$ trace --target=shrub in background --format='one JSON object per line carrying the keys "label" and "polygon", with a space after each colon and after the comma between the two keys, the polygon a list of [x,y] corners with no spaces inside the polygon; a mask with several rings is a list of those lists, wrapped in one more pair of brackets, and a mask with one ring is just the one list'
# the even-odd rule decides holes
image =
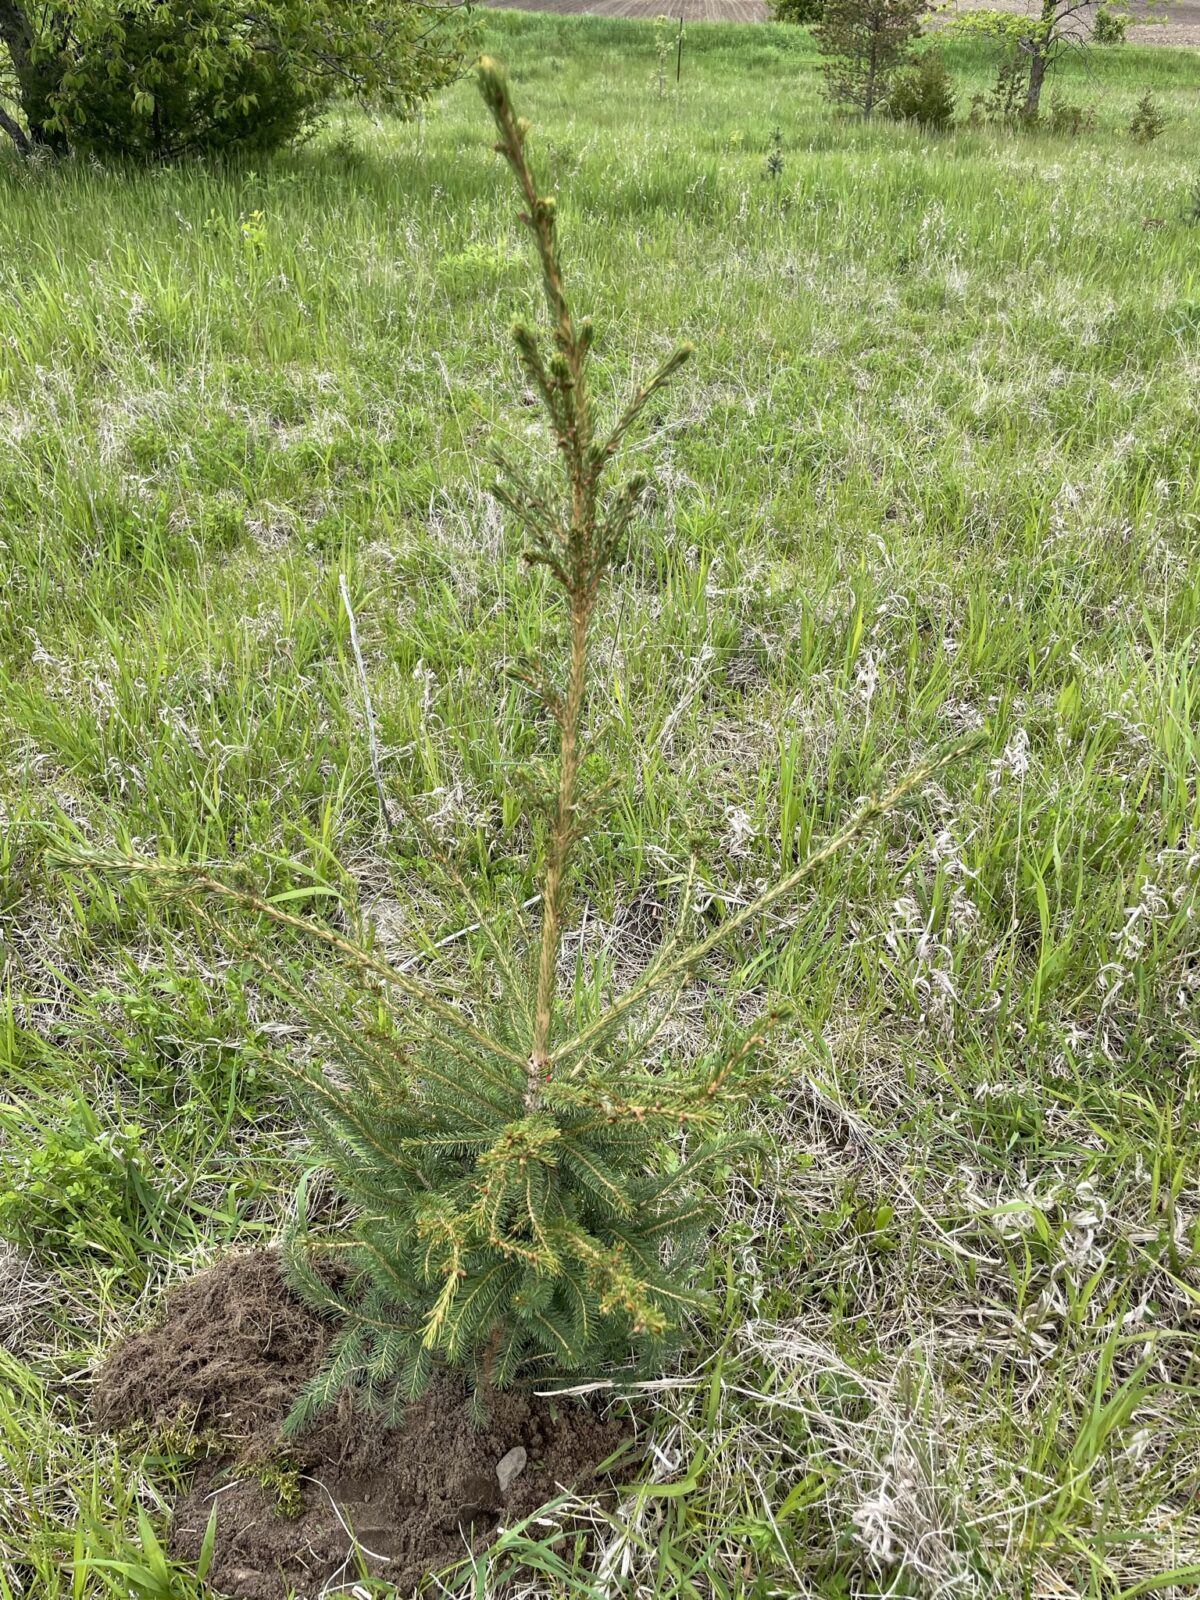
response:
{"label": "shrub in background", "polygon": [[811,25],[820,21],[824,7],[824,0],[770,0],[770,10],[772,19],[779,22],[803,25]]}
{"label": "shrub in background", "polygon": [[57,80],[49,96],[55,126],[71,148],[99,155],[162,160],[235,148],[257,154],[280,148],[298,137],[319,101],[315,87],[273,50],[243,46],[236,34],[220,37],[222,3],[203,2],[194,8],[167,5],[91,10],[83,26],[73,20],[71,48],[56,57]]}
{"label": "shrub in background", "polygon": [[922,33],[922,20],[927,11],[927,0],[825,0],[822,17],[815,30],[821,56],[827,96],[833,101],[868,116],[885,105],[898,70],[909,60],[913,46]]}
{"label": "shrub in background", "polygon": [[1049,112],[1042,121],[1045,128],[1053,134],[1063,137],[1076,137],[1094,126],[1094,113],[1090,108],[1056,97],[1051,104]]}
{"label": "shrub in background", "polygon": [[1035,125],[1038,117],[1027,110],[1027,102],[1029,67],[1027,57],[1016,47],[1006,52],[999,65],[996,80],[990,91],[977,93],[972,98],[969,122],[973,125],[992,123],[1004,126]]}
{"label": "shrub in background", "polygon": [[1147,144],[1159,137],[1165,130],[1167,122],[1164,110],[1148,90],[1139,100],[1128,129],[1130,136],[1136,143]]}
{"label": "shrub in background", "polygon": [[908,67],[897,74],[888,97],[887,107],[890,114],[897,119],[914,121],[924,128],[936,131],[944,131],[953,125],[956,97],[953,82],[939,51],[927,50]]}
{"label": "shrub in background", "polygon": [[[709,952],[779,902],[959,752],[936,756],[886,796],[868,803],[824,846],[702,937],[687,943],[691,895],[685,890],[680,929],[617,998],[571,1026],[558,999],[558,975],[575,848],[602,799],[588,778],[587,704],[594,611],[638,511],[645,481],[635,475],[610,492],[604,486],[624,439],[691,352],[680,347],[605,428],[595,414],[590,386],[591,322],[572,313],[558,259],[554,201],[539,192],[526,156],[528,125],[514,116],[504,79],[486,58],[478,73],[537,253],[551,338],[519,324],[512,333],[527,382],[540,399],[555,447],[557,488],[503,458],[496,495],[527,533],[527,560],[546,569],[559,599],[566,654],[560,672],[528,675],[554,744],[543,790],[529,801],[539,860],[541,916],[526,959],[488,917],[414,811],[409,821],[456,888],[491,961],[480,990],[463,1006],[378,958],[362,940],[292,914],[285,904],[186,863],[74,853],[58,859],[135,874],[190,902],[221,936],[259,964],[275,992],[308,1024],[308,1046],[277,1059],[340,1195],[354,1207],[353,1231],[324,1237],[309,1227],[304,1200],[285,1255],[293,1285],[340,1326],[326,1365],[298,1402],[288,1425],[298,1428],[345,1391],[391,1419],[426,1388],[439,1364],[465,1371],[483,1408],[492,1389],[616,1363],[656,1369],[681,1333],[688,1310],[706,1303],[697,1289],[718,1174],[745,1143],[723,1132],[730,1111],[761,1083],[760,1048],[778,1016],[769,1011],[729,1049],[715,1049],[687,1071],[668,1070],[659,1043],[674,1002]],[[298,933],[338,962],[332,980],[274,954],[271,924]],[[251,937],[240,939],[212,902],[260,919]],[[342,1272],[330,1275],[319,1263],[331,1249]]]}
{"label": "shrub in background", "polygon": [[38,145],[60,153],[73,148],[106,157],[166,159],[227,150],[265,152],[295,139],[333,98],[356,94],[395,108],[411,107],[458,72],[466,36],[465,10],[456,5],[408,0],[125,0],[0,0],[0,100],[7,93],[19,108],[20,118],[4,113],[0,125],[25,153]]}
{"label": "shrub in background", "polygon": [[1093,41],[1099,45],[1120,45],[1126,42],[1127,31],[1132,19],[1128,14],[1116,12],[1105,6],[1101,6],[1096,13],[1093,28]]}

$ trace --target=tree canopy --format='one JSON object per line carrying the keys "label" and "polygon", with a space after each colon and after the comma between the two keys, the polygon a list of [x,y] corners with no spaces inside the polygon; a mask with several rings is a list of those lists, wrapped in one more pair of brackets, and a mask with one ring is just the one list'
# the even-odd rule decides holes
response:
{"label": "tree canopy", "polygon": [[160,160],[225,149],[270,150],[296,137],[335,98],[350,96],[395,108],[410,108],[457,73],[462,60],[469,26],[469,8],[455,0],[37,0],[0,0],[0,126],[26,154],[39,146],[61,154],[71,149]]}

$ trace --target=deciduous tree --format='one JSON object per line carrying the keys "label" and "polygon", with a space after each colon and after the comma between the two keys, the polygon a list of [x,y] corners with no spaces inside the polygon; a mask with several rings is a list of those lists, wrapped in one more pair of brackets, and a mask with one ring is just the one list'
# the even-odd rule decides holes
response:
{"label": "deciduous tree", "polygon": [[73,147],[102,155],[167,159],[214,150],[274,148],[299,135],[334,97],[353,96],[393,106],[410,107],[457,72],[462,57],[468,13],[456,0],[37,0],[0,0],[0,126],[25,154],[40,146],[60,154]]}
{"label": "deciduous tree", "polygon": [[[954,17],[950,25],[958,32],[985,33],[1000,40],[1024,65],[1025,86],[1021,114],[1024,121],[1033,122],[1038,118],[1043,87],[1056,62],[1070,49],[1081,48],[1089,43],[1106,9],[1095,0],[1035,0],[1030,9],[1018,12],[985,9],[973,10]],[[1158,0],[1158,10],[1162,10],[1166,0]]]}

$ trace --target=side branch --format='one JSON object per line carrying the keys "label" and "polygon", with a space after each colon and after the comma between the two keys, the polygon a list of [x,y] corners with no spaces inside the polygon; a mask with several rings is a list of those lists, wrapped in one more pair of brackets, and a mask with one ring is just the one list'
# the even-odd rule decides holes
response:
{"label": "side branch", "polygon": [[358,968],[392,987],[493,1056],[524,1069],[525,1059],[470,1022],[457,1008],[360,947],[353,940],[285,910],[252,891],[240,889],[208,874],[204,869],[167,861],[156,861],[131,854],[127,856],[57,850],[46,853],[49,865],[71,869],[89,869],[112,873],[125,873],[153,880],[177,880],[193,892],[231,901],[276,923],[291,928],[339,952]]}
{"label": "side branch", "polygon": [[692,944],[669,961],[650,970],[622,996],[605,1013],[549,1054],[549,1065],[581,1051],[637,1007],[654,992],[683,974],[727,939],[761,915],[867,830],[872,823],[896,808],[930,778],[978,746],[983,735],[977,734],[957,743],[914,769],[903,781],[882,797],[866,802],[845,827],[805,861],[703,939]]}

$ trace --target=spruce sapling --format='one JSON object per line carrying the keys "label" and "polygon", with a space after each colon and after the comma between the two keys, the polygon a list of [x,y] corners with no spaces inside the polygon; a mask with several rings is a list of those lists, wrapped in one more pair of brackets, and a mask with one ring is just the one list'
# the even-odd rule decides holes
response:
{"label": "spruce sapling", "polygon": [[828,99],[869,116],[886,104],[896,72],[910,59],[913,46],[920,35],[929,0],[826,0],[815,30]]}
{"label": "spruce sapling", "polygon": [[784,171],[784,159],[782,151],[783,143],[783,136],[780,127],[775,127],[770,137],[770,147],[766,160],[766,171],[772,179],[778,181]]}
{"label": "spruce sapling", "polygon": [[1167,124],[1167,119],[1161,107],[1151,92],[1147,91],[1139,100],[1133,117],[1129,125],[1129,133],[1134,142],[1141,144],[1151,143],[1165,131]]}
{"label": "spruce sapling", "polygon": [[[488,983],[466,1008],[381,958],[361,939],[309,920],[224,876],[174,861],[74,852],[58,861],[139,875],[188,900],[222,937],[260,965],[276,994],[306,1020],[313,1049],[301,1058],[281,1052],[276,1062],[354,1220],[349,1236],[323,1237],[306,1220],[304,1198],[285,1255],[292,1285],[341,1325],[325,1366],[298,1400],[287,1425],[299,1429],[348,1389],[361,1405],[391,1420],[425,1390],[439,1364],[464,1371],[483,1410],[491,1389],[583,1371],[659,1369],[702,1297],[695,1286],[712,1212],[713,1171],[743,1143],[725,1132],[730,1109],[756,1091],[762,1043],[778,1016],[767,1013],[731,1051],[711,1053],[684,1073],[663,1070],[656,1045],[671,1003],[710,951],[758,918],[961,752],[938,754],[883,798],[870,801],[823,847],[700,940],[671,937],[629,988],[581,1028],[568,1028],[555,992],[573,853],[595,799],[583,783],[589,648],[597,603],[640,504],[641,478],[603,492],[618,449],[648,403],[689,358],[689,346],[678,348],[605,430],[597,428],[589,387],[592,325],[574,317],[564,289],[552,200],[539,193],[526,155],[528,125],[515,117],[504,78],[485,57],[478,80],[525,208],[521,218],[536,249],[550,328],[550,349],[524,324],[512,330],[519,360],[546,414],[562,488],[553,495],[507,460],[495,493],[527,533],[527,560],[547,568],[562,600],[570,646],[562,685],[531,684],[555,727],[555,771],[540,810],[541,913],[527,971],[410,805],[409,816],[469,907],[492,959]],[[277,955],[264,923],[295,933],[334,956],[358,1007],[302,962]],[[254,935],[240,937],[215,908],[222,904],[258,920]]]}

